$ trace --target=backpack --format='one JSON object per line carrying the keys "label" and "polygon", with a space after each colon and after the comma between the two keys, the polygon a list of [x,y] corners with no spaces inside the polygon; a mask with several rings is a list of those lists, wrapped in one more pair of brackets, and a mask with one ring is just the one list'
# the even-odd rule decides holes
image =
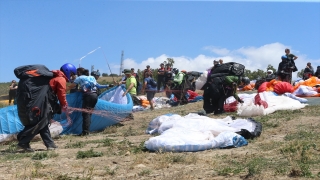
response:
{"label": "backpack", "polygon": [[18,113],[20,120],[24,126],[29,125],[34,125],[38,123],[43,120],[50,120],[55,113],[62,113],[58,111],[62,110],[61,109],[57,97],[51,88],[49,84],[50,80],[54,77],[53,72],[49,70],[46,66],[42,65],[24,65],[26,66],[21,66],[14,69],[14,73],[19,80],[16,98],[17,98],[17,105]]}
{"label": "backpack", "polygon": [[211,78],[215,77],[224,76],[232,75],[241,76],[244,74],[245,70],[245,66],[239,63],[233,62],[228,62],[214,67],[211,71]]}
{"label": "backpack", "polygon": [[157,88],[157,82],[152,78],[150,78],[150,82],[149,80],[151,87],[155,88],[156,86]]}

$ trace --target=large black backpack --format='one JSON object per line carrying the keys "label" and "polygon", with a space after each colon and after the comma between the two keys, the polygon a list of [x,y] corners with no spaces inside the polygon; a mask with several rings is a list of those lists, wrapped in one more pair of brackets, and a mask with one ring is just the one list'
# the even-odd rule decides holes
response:
{"label": "large black backpack", "polygon": [[230,75],[241,76],[244,74],[245,70],[245,66],[239,63],[233,62],[229,62],[227,63],[221,64],[214,67],[211,71],[211,77],[226,76]]}
{"label": "large black backpack", "polygon": [[59,100],[51,88],[49,82],[53,77],[53,72],[49,70],[46,66],[42,65],[24,65],[26,66],[21,66],[14,69],[15,76],[20,79],[18,84],[17,95],[17,105],[19,118],[23,125],[34,125],[43,120],[50,120],[55,113],[60,113],[60,105],[56,102]]}

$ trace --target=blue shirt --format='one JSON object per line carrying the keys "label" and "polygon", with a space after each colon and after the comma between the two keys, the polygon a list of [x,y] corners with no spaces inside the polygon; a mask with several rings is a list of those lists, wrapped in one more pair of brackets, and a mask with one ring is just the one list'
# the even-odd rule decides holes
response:
{"label": "blue shirt", "polygon": [[80,75],[82,76],[77,77],[74,81],[74,83],[78,84],[80,87],[81,91],[86,92],[96,92],[97,90],[97,88],[104,88],[108,87],[107,85],[101,86],[103,85],[98,84],[95,78],[92,76]]}
{"label": "blue shirt", "polygon": [[146,89],[151,90],[152,90],[156,91],[157,89],[157,87],[153,87],[151,86],[151,82],[152,78],[150,77],[148,77],[144,79],[144,82],[147,82]]}

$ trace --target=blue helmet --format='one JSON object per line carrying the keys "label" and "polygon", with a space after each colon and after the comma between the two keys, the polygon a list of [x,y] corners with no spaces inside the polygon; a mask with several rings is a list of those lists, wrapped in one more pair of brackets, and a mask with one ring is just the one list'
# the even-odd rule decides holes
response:
{"label": "blue helmet", "polygon": [[63,65],[62,65],[60,69],[65,75],[67,78],[70,83],[71,74],[72,72],[75,76],[77,73],[77,69],[73,64],[67,63]]}
{"label": "blue helmet", "polygon": [[283,60],[287,59],[289,58],[285,55],[284,55],[280,58]]}

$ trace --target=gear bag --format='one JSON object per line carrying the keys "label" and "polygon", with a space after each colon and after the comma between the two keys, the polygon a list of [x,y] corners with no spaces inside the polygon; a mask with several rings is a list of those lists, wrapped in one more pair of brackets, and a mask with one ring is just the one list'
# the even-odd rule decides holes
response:
{"label": "gear bag", "polygon": [[50,80],[54,77],[53,72],[49,70],[46,66],[42,65],[24,65],[26,66],[21,66],[14,69],[14,72],[17,78],[21,79],[18,84],[17,95],[17,105],[18,113],[20,120],[24,126],[29,125],[34,125],[38,123],[43,120],[50,120],[55,113],[61,113],[61,109],[57,97],[51,88],[49,84]]}
{"label": "gear bag", "polygon": [[[212,69],[211,73],[211,77],[220,76],[232,75],[241,76],[244,74],[245,70],[245,66],[239,63],[233,62],[229,62],[217,66]],[[218,74],[220,75],[215,75]]]}
{"label": "gear bag", "polygon": [[151,77],[150,82],[151,87],[155,88],[156,86],[157,88],[157,82],[152,78]]}

